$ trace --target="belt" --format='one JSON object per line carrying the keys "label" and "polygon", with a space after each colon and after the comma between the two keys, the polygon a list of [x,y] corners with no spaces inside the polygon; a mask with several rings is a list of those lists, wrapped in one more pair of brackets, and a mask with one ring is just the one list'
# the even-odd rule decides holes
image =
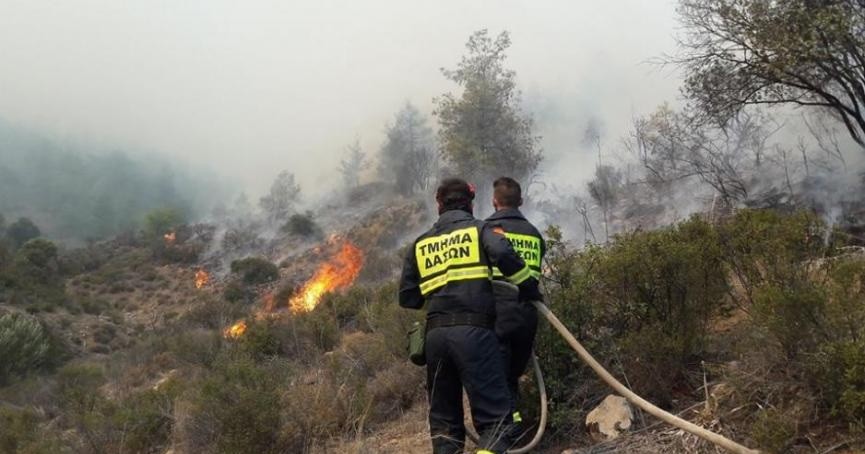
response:
{"label": "belt", "polygon": [[433,329],[441,327],[458,326],[465,326],[465,325],[485,328],[490,329],[494,329],[495,320],[493,316],[483,314],[469,313],[460,313],[456,314],[448,314],[438,315],[427,320],[426,325],[427,332]]}

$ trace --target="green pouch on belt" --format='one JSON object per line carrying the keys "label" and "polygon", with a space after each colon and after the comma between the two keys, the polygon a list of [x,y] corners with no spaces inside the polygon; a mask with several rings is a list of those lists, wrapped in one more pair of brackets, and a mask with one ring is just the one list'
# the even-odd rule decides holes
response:
{"label": "green pouch on belt", "polygon": [[408,333],[408,338],[409,342],[408,346],[409,358],[412,363],[419,366],[423,366],[426,365],[425,351],[425,323],[419,322],[414,322]]}

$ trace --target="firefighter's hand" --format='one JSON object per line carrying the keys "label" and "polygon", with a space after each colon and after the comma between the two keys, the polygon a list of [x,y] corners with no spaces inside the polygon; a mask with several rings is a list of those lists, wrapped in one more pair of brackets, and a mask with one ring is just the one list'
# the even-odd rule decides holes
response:
{"label": "firefighter's hand", "polygon": [[535,278],[530,278],[525,281],[519,285],[519,301],[523,302],[538,301],[542,301],[543,297],[539,289],[538,282]]}

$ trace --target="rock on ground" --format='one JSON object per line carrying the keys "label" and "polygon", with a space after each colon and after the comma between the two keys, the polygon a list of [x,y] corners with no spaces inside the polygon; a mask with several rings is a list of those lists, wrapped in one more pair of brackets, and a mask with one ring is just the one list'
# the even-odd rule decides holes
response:
{"label": "rock on ground", "polygon": [[608,395],[599,406],[592,410],[586,417],[586,426],[589,433],[592,438],[597,441],[604,441],[617,438],[631,427],[633,419],[633,412],[629,403],[622,397],[615,395]]}

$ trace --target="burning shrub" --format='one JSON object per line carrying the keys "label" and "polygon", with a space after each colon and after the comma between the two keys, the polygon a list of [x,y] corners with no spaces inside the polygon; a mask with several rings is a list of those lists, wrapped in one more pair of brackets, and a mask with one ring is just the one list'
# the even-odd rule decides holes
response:
{"label": "burning shrub", "polygon": [[[210,297],[208,294],[202,294],[197,297],[197,304],[180,317],[185,326],[192,328],[222,329],[227,321],[235,320],[244,315],[245,315],[245,308],[234,301]],[[243,286],[237,284],[239,288],[243,289]],[[226,294],[230,290],[227,285]]]}
{"label": "burning shrub", "polygon": [[280,354],[282,350],[280,342],[273,332],[276,328],[273,322],[265,320],[266,321],[258,321],[247,324],[242,336],[239,336],[239,343],[240,347],[254,358],[259,360]]}
{"label": "burning shrub", "polygon": [[43,327],[35,318],[21,314],[7,314],[0,317],[0,366],[0,384],[4,383],[12,377],[25,374],[39,367],[47,362],[52,349],[50,337]]}
{"label": "burning shrub", "polygon": [[184,222],[184,216],[178,209],[169,207],[165,207],[151,210],[145,217],[145,232],[148,237],[161,241],[164,235],[168,233],[175,227]]}
{"label": "burning shrub", "polygon": [[353,284],[364,264],[364,256],[362,251],[350,241],[340,241],[338,250],[330,259],[319,266],[311,278],[302,286],[297,295],[289,301],[290,308],[294,313],[309,312],[316,308],[324,295],[331,292],[348,288]]}
{"label": "burning shrub", "polygon": [[278,268],[275,264],[263,258],[255,257],[249,257],[243,259],[232,261],[231,266],[231,272],[237,274],[241,275],[243,282],[248,285],[255,285],[270,282],[276,280],[279,276]]}

